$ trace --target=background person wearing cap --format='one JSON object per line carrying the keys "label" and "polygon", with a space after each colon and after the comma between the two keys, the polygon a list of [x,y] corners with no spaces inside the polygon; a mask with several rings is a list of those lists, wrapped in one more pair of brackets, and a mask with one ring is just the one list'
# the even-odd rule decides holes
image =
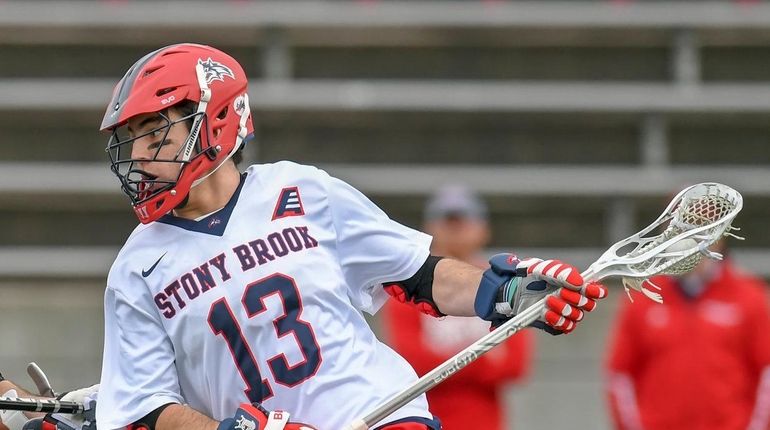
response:
{"label": "background person wearing cap", "polygon": [[[491,430],[510,428],[505,425],[505,410],[501,401],[504,387],[508,384],[519,380],[528,373],[532,347],[531,333],[524,331],[515,335],[499,347],[492,350],[452,377],[427,393],[429,404],[433,412],[441,421],[444,430],[462,430],[472,428]],[[384,325],[388,334],[388,343],[412,364],[419,375],[425,374],[487,333],[490,327],[482,321],[461,317],[432,318],[395,301],[391,301],[385,306]],[[429,199],[425,210],[424,231],[433,236],[430,252],[434,255],[449,256],[483,267],[488,266],[482,251],[490,239],[486,205],[477,195],[465,187],[454,185],[441,188]]]}
{"label": "background person wearing cap", "polygon": [[487,219],[487,208],[484,202],[474,193],[467,188],[457,185],[451,185],[439,189],[428,201],[424,212],[424,231],[433,236],[431,251],[437,255],[450,256],[476,265],[480,267],[487,267],[487,259],[482,253],[483,247],[487,245],[490,239],[490,231]]}

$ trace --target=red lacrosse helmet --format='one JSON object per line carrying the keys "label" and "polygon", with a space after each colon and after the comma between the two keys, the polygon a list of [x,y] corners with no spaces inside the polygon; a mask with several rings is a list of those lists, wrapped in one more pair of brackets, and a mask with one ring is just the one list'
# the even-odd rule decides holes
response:
{"label": "red lacrosse helmet", "polygon": [[[112,169],[121,182],[121,189],[130,197],[135,213],[143,224],[154,221],[171,211],[186,199],[191,189],[214,171],[239,150],[253,131],[247,92],[247,81],[244,71],[235,59],[221,51],[208,46],[185,43],[165,47],[145,55],[130,68],[116,86],[101,125],[101,131],[112,132],[107,147]],[[158,113],[166,122],[150,133],[161,133],[164,142],[170,126],[183,121],[190,124],[190,134],[172,159],[159,157],[161,144],[151,160],[132,159],[132,145],[139,136],[131,136],[126,131],[128,119],[146,113]],[[173,180],[157,178],[142,170],[141,165],[148,162],[173,163],[179,166],[178,176]],[[166,114],[168,108],[184,102],[198,108],[174,122]]]}

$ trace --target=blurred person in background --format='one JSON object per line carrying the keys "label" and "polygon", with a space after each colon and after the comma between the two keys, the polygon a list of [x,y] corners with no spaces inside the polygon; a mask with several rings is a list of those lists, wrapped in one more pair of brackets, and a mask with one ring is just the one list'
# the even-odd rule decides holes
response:
{"label": "blurred person in background", "polygon": [[[770,316],[767,303],[767,285],[756,277],[739,270],[728,256],[722,261],[704,258],[693,271],[680,277],[664,276],[653,277],[652,282],[662,288],[663,305],[644,299],[624,304],[617,317],[606,363],[608,375],[606,390],[615,428],[625,430],[662,430],[667,429],[712,430],[751,430],[768,429],[770,414]],[[725,253],[726,249],[723,240],[714,250]]]}
{"label": "blurred person in background", "polygon": [[[497,430],[505,428],[505,410],[502,400],[504,388],[509,384],[520,380],[528,373],[532,351],[532,334],[525,330],[518,333],[427,393],[430,409],[441,419],[444,430],[480,429]],[[459,317],[432,318],[414,311],[403,304],[393,301],[385,306],[384,320],[390,345],[410,362],[419,375],[423,375],[489,332],[489,326],[478,319]],[[466,187],[453,185],[440,188],[429,200],[425,210],[424,231],[432,235],[431,254],[452,257],[482,267],[489,267],[481,251],[489,242],[491,234],[487,218],[487,207],[483,201]]]}

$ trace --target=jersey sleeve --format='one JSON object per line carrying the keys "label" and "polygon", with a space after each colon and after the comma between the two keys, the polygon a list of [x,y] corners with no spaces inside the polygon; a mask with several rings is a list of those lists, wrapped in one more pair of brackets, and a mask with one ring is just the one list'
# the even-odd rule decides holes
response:
{"label": "jersey sleeve", "polygon": [[747,286],[747,292],[744,296],[748,315],[744,330],[747,335],[749,360],[752,365],[753,374],[757,375],[757,385],[749,428],[766,429],[770,428],[770,309],[768,308],[767,285],[759,279],[750,278],[743,281]]}
{"label": "jersey sleeve", "polygon": [[130,299],[120,292],[108,287],[105,294],[105,338],[99,400],[97,404],[97,424],[100,429],[121,429],[143,417],[160,406],[169,403],[183,403],[174,363],[174,352],[170,341],[157,317],[146,305],[149,299],[137,291],[137,297]]}
{"label": "jersey sleeve", "polygon": [[406,280],[414,275],[428,257],[431,236],[405,226],[391,219],[378,207],[360,192],[348,184],[336,178],[327,176],[326,185],[333,222],[337,237],[337,250],[340,266],[350,289],[349,295],[354,305],[359,309],[373,314],[382,306],[389,296],[383,291],[382,282]]}
{"label": "jersey sleeve", "polygon": [[618,313],[617,319],[613,327],[613,331],[605,365],[609,372],[632,373],[636,370],[635,367],[639,357],[644,352],[639,349],[639,344],[637,340],[635,331],[637,327],[633,313],[635,312],[628,303],[623,303]]}
{"label": "jersey sleeve", "polygon": [[750,357],[751,361],[755,369],[759,373],[770,365],[770,307],[768,307],[767,287],[765,283],[758,279],[750,278],[744,281],[751,289],[749,294],[746,294],[746,305],[748,309],[749,318],[746,327],[746,332],[752,334],[749,341]]}
{"label": "jersey sleeve", "polygon": [[643,362],[645,352],[640,346],[637,332],[639,317],[634,313],[637,309],[630,304],[623,302],[616,318],[605,364],[606,377],[605,386],[605,392],[607,397],[609,413],[616,429],[622,430],[638,428],[642,428],[640,414],[636,398],[636,379],[639,363]]}

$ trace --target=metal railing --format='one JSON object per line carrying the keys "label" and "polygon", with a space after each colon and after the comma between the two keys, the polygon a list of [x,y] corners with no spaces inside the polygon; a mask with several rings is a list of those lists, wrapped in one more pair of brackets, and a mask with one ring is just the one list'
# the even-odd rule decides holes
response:
{"label": "metal railing", "polygon": [[[572,167],[568,166],[442,165],[372,165],[318,164],[319,167],[359,188],[362,192],[383,195],[427,195],[442,184],[461,181],[481,193],[524,196],[560,197],[569,196],[600,197],[626,197],[665,196],[687,184],[708,181],[723,182],[750,196],[770,196],[770,170],[764,167],[736,167],[722,166],[700,167],[630,167],[602,166]],[[107,163],[7,163],[0,163],[0,196],[15,194],[38,195],[56,194],[89,196],[120,195],[119,182],[109,171]],[[48,207],[55,207],[52,201]]]}

